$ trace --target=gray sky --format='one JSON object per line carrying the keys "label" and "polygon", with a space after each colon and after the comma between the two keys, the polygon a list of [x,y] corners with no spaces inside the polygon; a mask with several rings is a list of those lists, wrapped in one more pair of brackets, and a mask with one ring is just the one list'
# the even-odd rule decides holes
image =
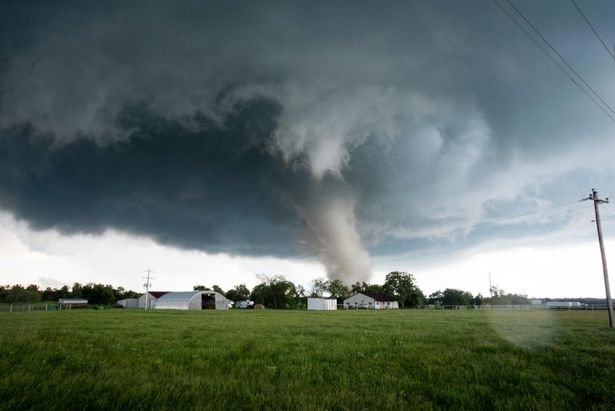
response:
{"label": "gray sky", "polygon": [[[574,203],[596,187],[604,197],[614,192],[615,126],[519,29],[493,0],[422,2],[180,2],[111,2],[104,5],[84,2],[7,2],[0,18],[0,239],[5,248],[4,282],[98,281],[138,288],[140,272],[154,253],[160,255],[167,286],[201,283],[230,285],[253,281],[254,273],[285,274],[299,282],[324,275],[349,281],[380,280],[389,269],[415,272],[423,289],[457,287],[485,293],[487,272],[498,273],[503,289],[545,296],[577,291],[578,267],[545,264],[564,250],[585,268],[598,257],[590,203]],[[615,104],[615,63],[568,1],[513,2],[612,108]],[[610,47],[615,43],[614,6],[610,1],[577,2]],[[60,268],[43,269],[35,257],[63,259]],[[601,296],[600,280],[581,291],[586,295]],[[605,230],[609,238],[611,210],[605,205]],[[581,276],[601,279],[599,265]],[[115,265],[92,264],[111,255]],[[549,278],[563,278],[555,289]]]}

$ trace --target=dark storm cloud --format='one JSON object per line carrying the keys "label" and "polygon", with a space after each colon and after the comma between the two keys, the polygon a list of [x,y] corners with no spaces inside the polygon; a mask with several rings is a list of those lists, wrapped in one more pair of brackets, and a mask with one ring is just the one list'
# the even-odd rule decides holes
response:
{"label": "dark storm cloud", "polygon": [[0,140],[0,159],[4,171],[0,180],[0,204],[38,229],[57,228],[64,232],[99,233],[110,227],[150,236],[161,242],[191,248],[251,254],[271,254],[282,255],[295,253],[293,227],[298,221],[286,193],[281,190],[295,178],[294,184],[302,184],[299,174],[285,169],[282,159],[270,150],[270,140],[281,108],[276,102],[266,99],[257,99],[241,103],[236,103],[220,125],[201,113],[181,119],[165,118],[142,104],[124,107],[118,114],[117,126],[128,133],[128,138],[102,145],[84,135],[66,143],[57,143],[51,135],[42,133],[30,124],[18,125],[2,130]]}
{"label": "dark storm cloud", "polygon": [[[370,266],[365,248],[378,251],[418,247],[436,239],[467,236],[477,222],[518,204],[526,208],[578,196],[580,181],[609,181],[610,171],[598,178],[578,178],[579,183],[557,190],[552,188],[560,175],[577,171],[614,129],[518,30],[492,1],[386,2],[10,2],[0,27],[0,139],[2,166],[0,204],[38,229],[54,227],[66,232],[100,232],[111,227],[154,237],[157,241],[210,251],[236,253],[290,255],[307,250],[321,257],[331,275],[352,279],[366,278]],[[615,94],[603,85],[612,83],[612,64],[570,6],[559,2],[518,2],[544,32],[611,101]],[[614,7],[606,2],[591,3],[594,21],[608,39],[615,36],[608,17]]]}

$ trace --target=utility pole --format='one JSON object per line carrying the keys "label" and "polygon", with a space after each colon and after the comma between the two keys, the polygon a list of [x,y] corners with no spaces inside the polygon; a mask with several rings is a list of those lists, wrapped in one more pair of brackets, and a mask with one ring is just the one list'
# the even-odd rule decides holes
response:
{"label": "utility pole", "polygon": [[489,273],[489,287],[490,297],[493,297],[493,290],[491,278],[491,273]]}
{"label": "utility pole", "polygon": [[608,204],[609,202],[608,198],[603,200],[598,198],[598,192],[593,188],[592,191],[588,198],[584,198],[583,200],[592,200],[594,203],[595,219],[601,254],[605,286],[607,302],[607,306],[609,319],[609,324],[610,328],[614,327],[613,321],[614,321],[613,309],[611,296],[606,257],[603,241],[599,209],[599,204],[602,203]]}
{"label": "utility pole", "polygon": [[143,277],[146,281],[144,285],[146,291],[145,296],[145,310],[147,311],[149,307],[149,289],[151,286],[151,280],[155,278],[150,276],[152,275],[150,275],[152,271],[149,269],[143,271],[147,272],[147,276]]}

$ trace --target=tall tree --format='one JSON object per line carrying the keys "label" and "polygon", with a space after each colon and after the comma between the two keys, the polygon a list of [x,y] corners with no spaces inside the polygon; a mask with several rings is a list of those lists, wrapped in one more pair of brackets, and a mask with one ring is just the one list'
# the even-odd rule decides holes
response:
{"label": "tall tree", "polygon": [[318,278],[314,280],[313,279],[310,295],[310,297],[323,297],[327,292],[328,294],[329,281],[328,281],[323,278]]}
{"label": "tall tree", "polygon": [[203,285],[195,285],[194,287],[193,285],[193,290],[196,291],[207,291],[211,290],[210,288]]}
{"label": "tall tree", "polygon": [[339,279],[335,279],[330,281],[327,289],[331,297],[337,299],[338,303],[342,302],[345,299],[349,297],[350,291],[348,287]]}
{"label": "tall tree", "polygon": [[250,296],[250,291],[245,284],[241,284],[235,286],[226,293],[226,297],[230,300],[236,302],[249,300]]}
{"label": "tall tree", "polygon": [[378,284],[372,284],[365,282],[357,282],[351,286],[351,294],[362,293],[384,293],[385,291],[383,286]]}
{"label": "tall tree", "polygon": [[386,275],[384,286],[384,292],[397,298],[398,301],[401,308],[408,307],[416,308],[424,302],[424,294],[416,284],[414,277],[411,273],[395,271]]}
{"label": "tall tree", "polygon": [[262,282],[253,289],[251,296],[253,300],[257,303],[263,304],[268,307],[273,308],[295,308],[298,303],[296,293],[296,288],[294,284],[281,275],[273,276],[271,277],[263,275],[258,275]]}

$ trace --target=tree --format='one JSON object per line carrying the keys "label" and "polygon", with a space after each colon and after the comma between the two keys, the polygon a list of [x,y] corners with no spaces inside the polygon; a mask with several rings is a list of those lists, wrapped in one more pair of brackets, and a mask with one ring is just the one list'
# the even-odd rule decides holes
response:
{"label": "tree", "polygon": [[196,291],[207,291],[211,290],[210,288],[203,285],[195,285],[194,287],[193,285],[193,290]]}
{"label": "tree", "polygon": [[344,302],[342,301],[350,296],[350,290],[341,280],[337,279],[335,280],[331,280],[328,285],[328,289],[327,289],[329,293],[332,298],[336,298],[339,303]]}
{"label": "tree", "polygon": [[222,295],[224,295],[226,294],[222,288],[217,285],[213,285],[213,291],[214,291]]}
{"label": "tree", "polygon": [[472,303],[474,305],[479,306],[483,304],[483,296],[479,293],[473,298]]}
{"label": "tree", "polygon": [[429,297],[429,303],[432,304],[448,306],[463,305],[475,305],[476,298],[469,292],[457,289],[448,288],[443,291],[439,290],[433,293]]}
{"label": "tree", "polygon": [[377,284],[370,284],[366,282],[357,282],[351,286],[351,294],[362,293],[384,293],[384,286]]}
{"label": "tree", "polygon": [[82,297],[81,293],[82,289],[82,285],[79,283],[75,282],[72,287],[71,290],[71,295],[70,297],[76,298],[80,298]]}
{"label": "tree", "polygon": [[89,283],[80,287],[80,297],[87,299],[89,304],[98,305],[110,305],[116,302],[115,294],[113,286],[109,285],[97,284],[93,283]]}
{"label": "tree", "polygon": [[498,305],[526,305],[530,303],[526,295],[506,293],[501,289],[497,289],[497,293],[494,293],[493,297],[483,299],[483,302],[487,304]]}
{"label": "tree", "polygon": [[11,287],[4,290],[6,291],[5,295],[4,300],[7,303],[35,303],[41,301],[41,296],[38,290],[38,287],[34,285],[30,285],[25,288],[20,285],[15,285]]}
{"label": "tree", "polygon": [[256,303],[259,303],[271,308],[293,308],[297,306],[296,286],[291,282],[286,280],[284,276],[280,275],[269,277],[264,275],[260,275],[259,278],[262,282],[255,287],[252,292],[251,297]]}
{"label": "tree", "polygon": [[235,286],[226,293],[226,297],[230,300],[235,302],[248,300],[250,297],[250,291],[245,284],[241,284]]}
{"label": "tree", "polygon": [[443,294],[442,305],[471,305],[473,298],[472,294],[466,291],[455,289],[448,288],[444,290]]}
{"label": "tree", "polygon": [[424,294],[416,284],[414,277],[411,273],[394,271],[387,274],[383,288],[384,292],[392,296],[396,297],[401,308],[408,307],[416,308],[424,302]]}
{"label": "tree", "polygon": [[313,279],[310,295],[310,297],[323,297],[325,293],[328,293],[328,288],[330,284],[329,281],[326,280],[322,278],[318,278],[314,280]]}

